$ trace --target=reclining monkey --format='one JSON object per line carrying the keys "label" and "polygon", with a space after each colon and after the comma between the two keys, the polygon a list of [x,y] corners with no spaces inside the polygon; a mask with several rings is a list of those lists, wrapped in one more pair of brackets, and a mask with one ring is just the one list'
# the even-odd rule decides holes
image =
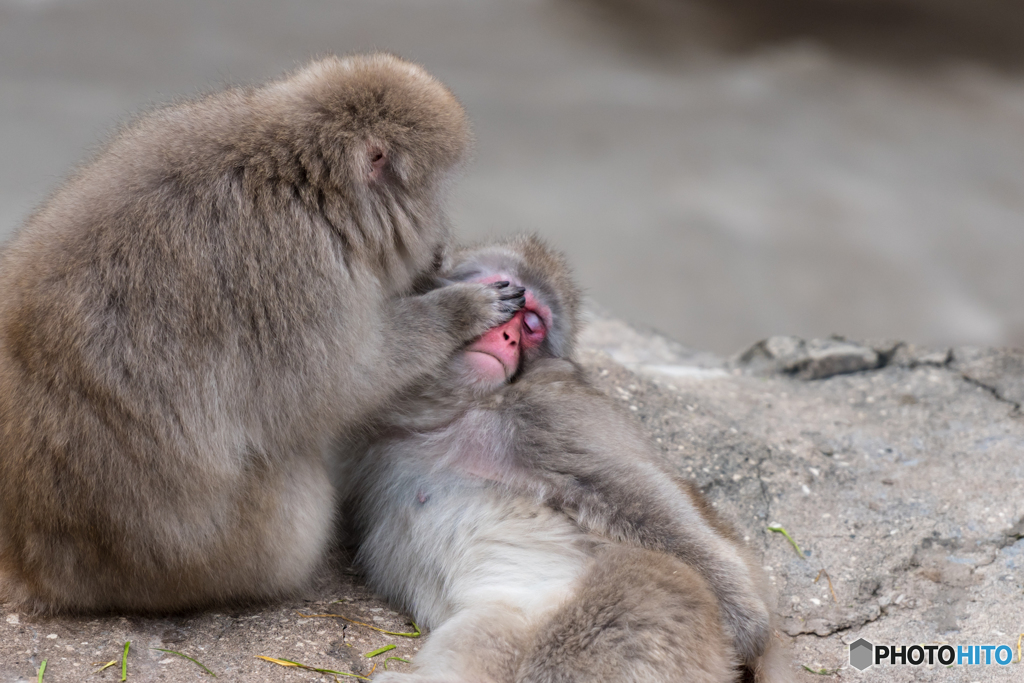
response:
{"label": "reclining monkey", "polygon": [[772,640],[761,571],[734,534],[693,488],[662,470],[645,438],[611,401],[588,383],[581,368],[572,361],[579,298],[563,260],[532,237],[457,253],[451,280],[521,285],[527,289],[524,309],[455,355],[445,375],[421,386],[358,446],[339,488],[359,534],[357,559],[373,587],[433,631],[411,674],[387,674],[379,680],[493,683],[564,681],[730,681],[742,674],[764,682],[789,679]]}

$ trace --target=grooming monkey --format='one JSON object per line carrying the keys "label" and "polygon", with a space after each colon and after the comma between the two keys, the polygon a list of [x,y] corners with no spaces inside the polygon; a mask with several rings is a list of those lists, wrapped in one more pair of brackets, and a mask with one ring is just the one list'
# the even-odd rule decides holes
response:
{"label": "grooming monkey", "polygon": [[456,349],[515,314],[524,299],[517,287],[461,283],[412,296],[417,281],[431,277],[444,261],[450,234],[441,202],[468,146],[465,112],[448,90],[419,67],[384,53],[361,57],[321,59],[262,87],[231,89],[156,110],[125,128],[36,212],[7,246],[0,262],[0,576],[6,596],[24,607],[47,611],[170,611],[285,594],[303,583],[319,561],[331,535],[334,505],[325,458],[337,434],[372,419],[414,380],[439,370]]}
{"label": "grooming monkey", "polygon": [[527,288],[524,309],[455,355],[446,372],[423,383],[350,449],[361,456],[342,462],[338,486],[357,533],[357,559],[372,586],[433,631],[417,658],[415,674],[384,676],[388,680],[542,683],[580,681],[730,681],[743,674],[763,682],[788,680],[789,674],[772,640],[767,595],[760,568],[735,535],[692,486],[663,471],[646,439],[613,402],[589,384],[582,369],[572,361],[579,297],[563,261],[532,237],[457,253],[451,279],[460,282],[509,282]]}

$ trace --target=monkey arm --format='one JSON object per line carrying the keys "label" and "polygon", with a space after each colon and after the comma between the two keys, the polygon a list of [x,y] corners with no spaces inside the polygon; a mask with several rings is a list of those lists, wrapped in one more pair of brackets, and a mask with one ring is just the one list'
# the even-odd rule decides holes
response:
{"label": "monkey arm", "polygon": [[670,553],[697,569],[713,586],[739,653],[749,662],[764,652],[770,637],[769,615],[757,578],[741,544],[736,541],[693,489],[681,486],[659,465],[649,443],[632,422],[608,398],[589,385],[578,367],[564,360],[537,365],[511,388],[501,406],[514,462],[513,476],[540,493],[546,503],[573,516],[582,528],[644,548]]}
{"label": "monkey arm", "polygon": [[396,393],[406,389],[417,380],[434,374],[449,361],[454,352],[489,329],[508,321],[524,304],[523,288],[506,282],[492,284],[460,283],[446,285],[423,294],[395,297],[385,303],[385,312],[379,328],[363,331],[372,341],[363,347],[368,349],[369,358],[365,361],[375,363],[380,372],[362,374],[374,381],[361,388],[365,396],[393,397]]}

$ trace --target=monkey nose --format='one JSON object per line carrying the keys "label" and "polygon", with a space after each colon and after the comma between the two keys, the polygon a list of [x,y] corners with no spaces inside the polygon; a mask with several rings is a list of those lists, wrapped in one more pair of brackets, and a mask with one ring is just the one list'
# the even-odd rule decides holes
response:
{"label": "monkey nose", "polygon": [[505,344],[510,347],[518,347],[521,337],[521,313],[518,314],[501,328],[502,338]]}
{"label": "monkey nose", "polygon": [[497,327],[493,328],[467,347],[467,351],[487,353],[497,359],[505,369],[506,377],[510,377],[518,368],[520,361],[520,350],[522,323],[522,312],[518,312],[512,319]]}

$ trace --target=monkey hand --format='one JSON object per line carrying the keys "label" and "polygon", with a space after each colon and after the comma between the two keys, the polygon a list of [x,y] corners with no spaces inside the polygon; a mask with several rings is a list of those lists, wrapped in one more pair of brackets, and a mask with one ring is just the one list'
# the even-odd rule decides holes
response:
{"label": "monkey hand", "polygon": [[491,329],[507,322],[525,306],[525,289],[506,280],[487,284],[467,282],[448,285],[434,292],[440,299],[440,303],[446,310],[447,318],[452,324],[451,332],[459,341],[466,342],[476,339]]}

